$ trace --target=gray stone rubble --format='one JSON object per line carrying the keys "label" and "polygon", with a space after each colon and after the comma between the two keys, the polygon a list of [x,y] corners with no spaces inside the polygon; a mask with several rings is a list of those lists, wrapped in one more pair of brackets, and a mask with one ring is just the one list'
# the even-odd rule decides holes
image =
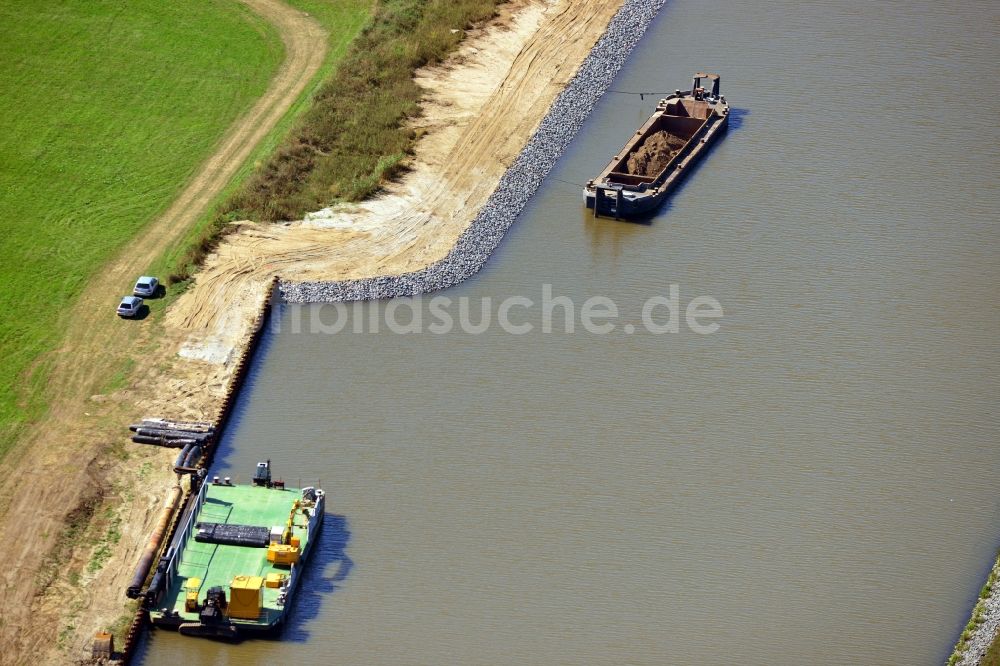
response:
{"label": "gray stone rubble", "polygon": [[282,297],[289,302],[330,302],[364,300],[416,295],[449,287],[466,280],[481,269],[584,122],[666,0],[626,0],[580,67],[579,71],[557,98],[535,133],[502,177],[497,188],[445,258],[421,270],[401,275],[341,281],[293,282],[280,281],[279,287]]}
{"label": "gray stone rubble", "polygon": [[[998,580],[986,601],[981,623],[976,627],[967,643],[961,659],[957,662],[959,666],[978,666],[982,661],[994,638],[1000,630],[1000,592],[995,588],[1000,582]],[[994,570],[1000,569],[1000,559],[994,566]]]}

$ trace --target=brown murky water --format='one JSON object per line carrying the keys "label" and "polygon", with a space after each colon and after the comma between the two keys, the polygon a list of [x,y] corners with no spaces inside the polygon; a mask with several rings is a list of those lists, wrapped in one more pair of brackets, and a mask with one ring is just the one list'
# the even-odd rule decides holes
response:
{"label": "brown murky water", "polygon": [[[483,274],[445,295],[469,298],[477,321],[482,297],[529,296],[537,306],[511,310],[515,322],[536,324],[527,335],[510,335],[494,324],[485,333],[413,334],[294,333],[337,318],[334,309],[283,307],[282,332],[267,336],[219,460],[219,471],[248,479],[255,461],[270,456],[288,481],[319,479],[331,495],[326,530],[283,641],[250,641],[234,647],[154,632],[139,661],[145,665],[316,663],[373,664],[935,664],[945,659],[1000,542],[999,459],[1000,284],[997,98],[997,4],[990,2],[704,2],[670,1],[614,89],[659,91],[680,86],[698,69],[723,72],[723,90],[736,109],[730,133],[650,225],[594,221],[581,210],[578,184],[594,175],[652,109],[653,99],[609,94]],[[641,303],[678,285],[682,308],[693,296],[711,295],[725,308],[717,333],[651,335],[641,328]],[[577,304],[596,294],[614,299],[621,314],[611,334],[540,332],[542,284]]]}

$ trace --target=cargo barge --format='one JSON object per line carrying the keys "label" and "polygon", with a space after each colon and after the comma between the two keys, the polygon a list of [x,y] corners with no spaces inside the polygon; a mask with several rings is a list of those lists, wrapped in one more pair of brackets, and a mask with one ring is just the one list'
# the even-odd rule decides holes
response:
{"label": "cargo barge", "polygon": [[[678,184],[693,164],[707,152],[708,148],[727,128],[729,119],[729,105],[720,93],[720,77],[715,74],[694,74],[691,92],[683,93],[679,90],[659,101],[655,111],[611,161],[596,179],[589,181],[583,191],[585,205],[594,211],[594,215],[607,214],[616,217],[636,217],[652,213]],[[712,91],[707,91],[701,85],[702,78],[712,81]]]}
{"label": "cargo barge", "polygon": [[283,624],[301,578],[302,570],[321,528],[325,509],[325,491],[312,487],[298,489],[286,488],[283,482],[272,480],[269,460],[258,465],[251,485],[235,485],[227,477],[204,482],[180,519],[174,539],[160,560],[146,595],[150,620],[154,626],[177,630],[184,635],[234,640],[253,634],[275,633]]}

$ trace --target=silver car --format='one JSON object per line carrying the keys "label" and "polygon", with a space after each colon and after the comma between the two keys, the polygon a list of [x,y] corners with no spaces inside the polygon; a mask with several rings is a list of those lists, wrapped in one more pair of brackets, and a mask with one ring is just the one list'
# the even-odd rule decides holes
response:
{"label": "silver car", "polygon": [[159,285],[157,278],[149,276],[141,276],[137,281],[132,292],[135,296],[146,297],[151,297],[155,296]]}
{"label": "silver car", "polygon": [[125,296],[122,299],[117,309],[117,313],[120,317],[129,318],[137,316],[143,304],[143,299],[136,296]]}

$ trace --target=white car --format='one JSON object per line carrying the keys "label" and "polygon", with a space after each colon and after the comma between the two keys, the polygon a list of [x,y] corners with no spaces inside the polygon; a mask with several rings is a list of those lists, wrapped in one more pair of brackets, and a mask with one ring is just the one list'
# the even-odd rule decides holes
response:
{"label": "white car", "polygon": [[122,299],[117,309],[117,313],[120,317],[127,318],[135,317],[139,312],[143,304],[143,299],[136,296],[125,296]]}
{"label": "white car", "polygon": [[157,278],[148,276],[141,276],[137,281],[132,292],[135,296],[146,297],[152,297],[156,295],[159,285]]}

